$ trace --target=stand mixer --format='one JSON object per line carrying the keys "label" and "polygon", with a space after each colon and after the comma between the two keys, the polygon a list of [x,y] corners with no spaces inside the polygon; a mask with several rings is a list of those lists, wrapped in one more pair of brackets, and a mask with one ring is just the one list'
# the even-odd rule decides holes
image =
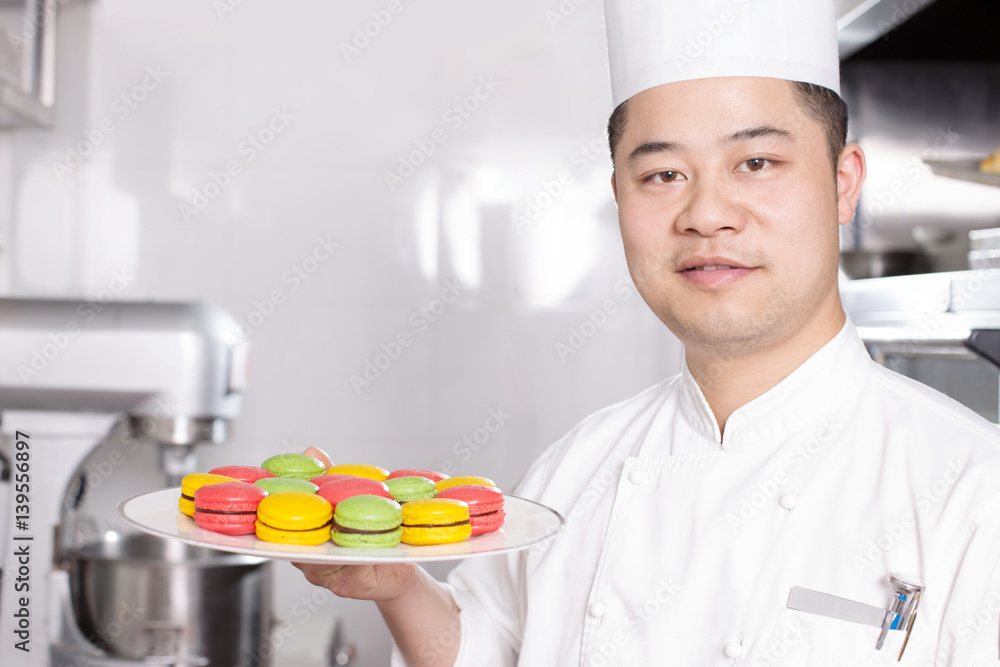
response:
{"label": "stand mixer", "polygon": [[[238,415],[247,381],[249,345],[237,335],[238,323],[221,309],[202,304],[125,303],[0,299],[0,538],[3,549],[0,583],[0,665],[29,667],[236,664],[257,667],[269,664],[266,638],[270,628],[270,569],[267,561],[206,550],[134,532],[116,516],[117,502],[133,494],[178,484],[182,476],[195,470],[195,445],[224,441],[228,423]],[[223,614],[219,605],[237,606]]]}

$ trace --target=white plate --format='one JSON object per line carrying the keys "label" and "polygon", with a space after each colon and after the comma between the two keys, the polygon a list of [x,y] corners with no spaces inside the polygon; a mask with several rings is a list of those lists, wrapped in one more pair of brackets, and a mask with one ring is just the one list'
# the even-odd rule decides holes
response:
{"label": "white plate", "polygon": [[538,503],[518,497],[505,495],[506,522],[501,529],[457,543],[426,546],[399,545],[391,548],[342,548],[331,542],[317,546],[286,545],[258,540],[255,535],[230,536],[199,528],[192,519],[178,510],[179,486],[145,493],[122,501],[117,509],[126,522],[144,532],[163,537],[177,539],[188,544],[234,553],[265,558],[316,563],[368,564],[402,563],[460,559],[526,549],[547,540],[561,531],[565,524],[563,517],[554,510]]}

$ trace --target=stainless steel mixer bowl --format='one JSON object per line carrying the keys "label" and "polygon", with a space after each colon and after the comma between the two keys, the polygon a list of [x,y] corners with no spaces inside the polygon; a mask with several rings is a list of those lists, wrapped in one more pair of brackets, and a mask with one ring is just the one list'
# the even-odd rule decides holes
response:
{"label": "stainless steel mixer bowl", "polygon": [[190,546],[180,542],[142,534],[111,534],[111,540],[87,544],[70,554],[69,566],[72,605],[79,628],[92,644],[117,658],[138,659],[154,656],[178,656],[180,664],[267,667],[273,648],[266,645],[271,627],[271,575],[270,561]]}

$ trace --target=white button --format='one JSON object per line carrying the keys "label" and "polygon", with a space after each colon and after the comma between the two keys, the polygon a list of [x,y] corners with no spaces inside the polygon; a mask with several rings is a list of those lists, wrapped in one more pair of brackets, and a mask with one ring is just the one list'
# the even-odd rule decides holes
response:
{"label": "white button", "polygon": [[781,495],[779,499],[779,503],[783,508],[787,510],[791,510],[797,505],[798,501],[797,496],[793,493],[786,493]]}
{"label": "white button", "polygon": [[643,470],[635,469],[629,473],[629,480],[632,484],[636,485],[640,485],[646,481],[646,476]]}
{"label": "white button", "polygon": [[739,658],[743,652],[742,647],[740,643],[734,641],[726,644],[724,648],[725,655],[729,658],[734,659]]}
{"label": "white button", "polygon": [[594,602],[589,608],[589,613],[592,617],[597,618],[602,618],[606,612],[606,608],[604,604],[600,602]]}

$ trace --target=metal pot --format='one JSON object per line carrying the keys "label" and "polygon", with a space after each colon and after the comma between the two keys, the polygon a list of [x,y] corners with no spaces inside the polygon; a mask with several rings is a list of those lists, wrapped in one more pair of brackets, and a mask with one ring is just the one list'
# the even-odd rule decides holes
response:
{"label": "metal pot", "polygon": [[110,540],[84,545],[69,556],[69,575],[73,611],[80,629],[92,644],[116,657],[139,660],[155,656],[175,656],[179,664],[267,667],[273,648],[265,645],[271,628],[271,570],[269,561],[196,547],[150,535],[110,533]]}

